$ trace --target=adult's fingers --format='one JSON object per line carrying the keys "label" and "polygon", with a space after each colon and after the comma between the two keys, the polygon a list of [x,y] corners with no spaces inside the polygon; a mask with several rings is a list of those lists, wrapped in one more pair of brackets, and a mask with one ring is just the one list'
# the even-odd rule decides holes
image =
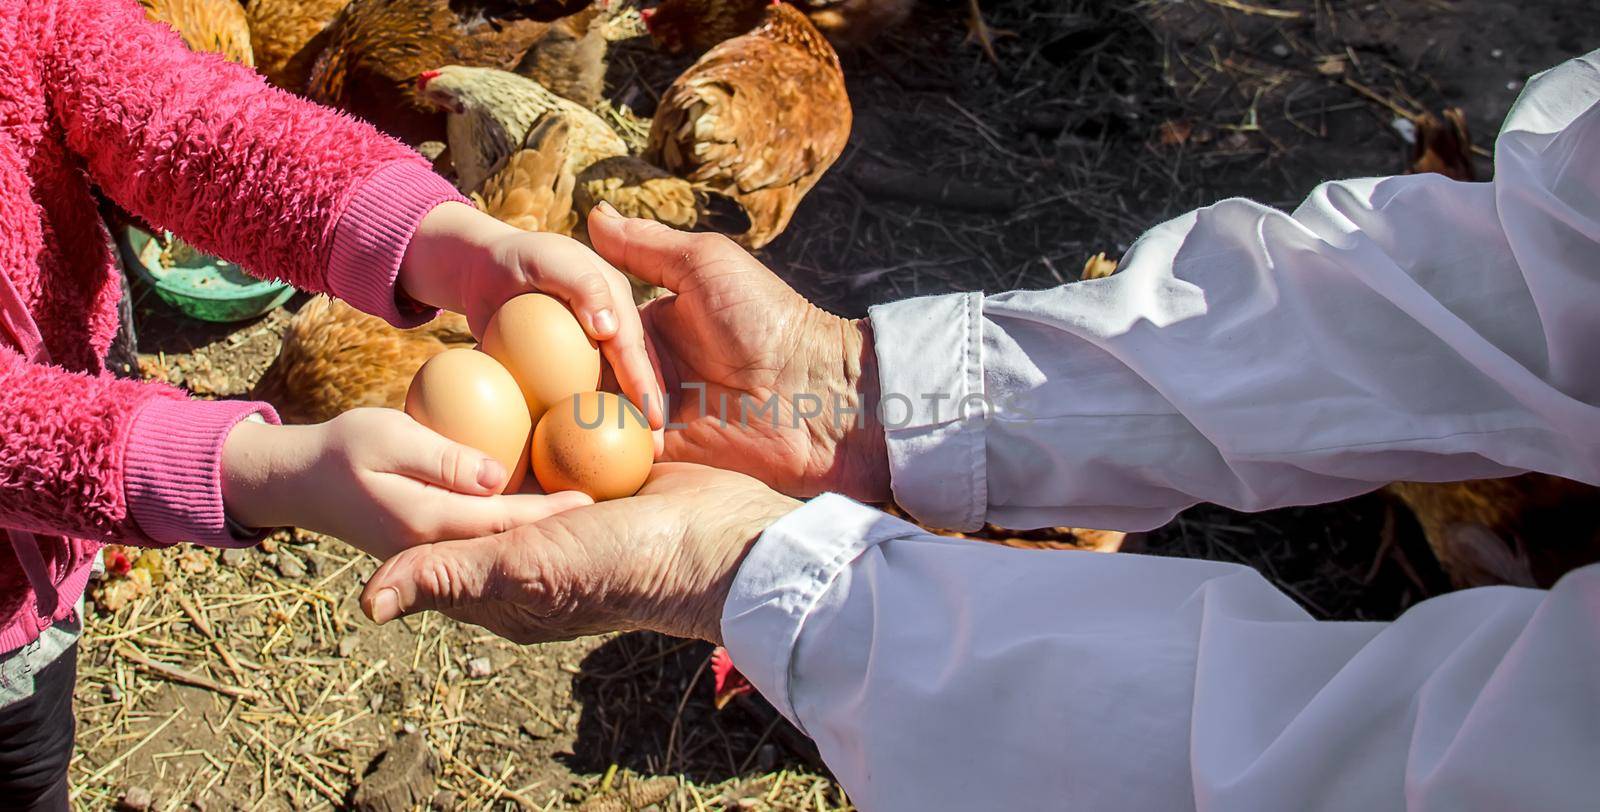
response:
{"label": "adult's fingers", "polygon": [[553,494],[511,494],[489,497],[476,497],[457,494],[437,494],[437,500],[430,500],[426,508],[435,517],[420,529],[422,537],[430,539],[459,539],[493,535],[534,523],[568,510],[593,504],[593,500],[582,492],[566,491]]}
{"label": "adult's fingers", "polygon": [[505,576],[499,562],[503,540],[495,538],[476,538],[417,546],[403,551],[381,565],[364,587],[360,600],[364,613],[375,622],[382,624],[401,616],[421,611],[449,609],[488,600],[501,591],[497,580]]}

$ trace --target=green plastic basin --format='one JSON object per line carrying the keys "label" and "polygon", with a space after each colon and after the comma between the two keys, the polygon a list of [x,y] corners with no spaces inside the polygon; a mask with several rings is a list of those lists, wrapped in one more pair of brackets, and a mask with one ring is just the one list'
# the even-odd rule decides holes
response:
{"label": "green plastic basin", "polygon": [[239,266],[204,254],[167,234],[166,244],[141,229],[129,226],[124,235],[131,253],[137,260],[134,271],[163,301],[190,317],[211,322],[237,322],[257,317],[284,303],[294,294],[294,288],[283,282],[260,280],[245,273]]}

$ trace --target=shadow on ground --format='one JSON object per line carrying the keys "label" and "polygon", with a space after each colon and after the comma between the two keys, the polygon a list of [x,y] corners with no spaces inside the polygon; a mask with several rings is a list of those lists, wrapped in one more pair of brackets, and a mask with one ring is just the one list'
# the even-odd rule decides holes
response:
{"label": "shadow on ground", "polygon": [[760,698],[741,697],[720,711],[714,708],[709,643],[682,640],[650,632],[635,632],[611,639],[584,658],[573,680],[572,696],[582,706],[572,755],[565,757],[570,768],[579,772],[605,772],[612,764],[642,774],[668,775],[683,774],[699,783],[719,783],[733,778],[762,776],[783,768],[819,766],[815,749],[806,738]]}

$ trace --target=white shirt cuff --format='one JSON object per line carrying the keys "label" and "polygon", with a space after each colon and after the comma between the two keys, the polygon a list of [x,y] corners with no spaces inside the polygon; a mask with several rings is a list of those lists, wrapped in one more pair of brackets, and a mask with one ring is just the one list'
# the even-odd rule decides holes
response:
{"label": "white shirt cuff", "polygon": [[803,624],[818,606],[840,573],[866,550],[881,542],[923,534],[920,528],[836,494],[822,494],[771,525],[752,548],[741,565],[724,606],[721,624],[724,644],[737,668],[777,710],[803,731],[804,726],[792,708],[790,677],[792,660]]}
{"label": "white shirt cuff", "polygon": [[898,504],[925,525],[967,531],[983,526],[988,506],[985,425],[989,409],[984,394],[982,293],[962,293],[912,299],[870,308],[880,380],[880,420],[884,426],[893,494]]}

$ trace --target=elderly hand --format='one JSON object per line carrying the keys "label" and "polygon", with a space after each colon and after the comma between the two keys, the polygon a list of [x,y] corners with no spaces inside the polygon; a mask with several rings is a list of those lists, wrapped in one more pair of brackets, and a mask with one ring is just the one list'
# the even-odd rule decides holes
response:
{"label": "elderly hand", "polygon": [[639,495],[570,510],[496,536],[424,545],[402,552],[381,566],[369,580],[361,598],[364,611],[379,624],[421,610],[437,610],[520,643],[544,642],[609,631],[644,629],[719,642],[722,607],[743,557],[764,529],[800,504],[741,474],[685,464],[659,463]]}
{"label": "elderly hand", "polygon": [[805,497],[832,490],[869,502],[889,498],[887,459],[882,432],[870,415],[877,407],[877,373],[867,322],[838,318],[809,303],[743,249],[721,235],[683,233],[649,220],[623,218],[602,204],[588,219],[589,234],[596,251],[614,266],[676,294],[650,303],[643,311],[644,328],[673,402],[663,459],[710,464],[747,473],[786,493]]}
{"label": "elderly hand", "polygon": [[229,516],[248,527],[295,526],[336,536],[382,559],[416,544],[497,533],[592,501],[581,493],[493,495],[508,478],[504,466],[487,455],[438,435],[398,410],[368,408],[351,410],[321,425],[277,426],[253,422],[238,423],[224,442],[221,464],[224,503]]}
{"label": "elderly hand", "polygon": [[614,371],[624,394],[646,413],[659,443],[664,416],[662,391],[647,351],[638,310],[634,306],[630,283],[623,275],[579,242],[556,234],[522,231],[462,203],[445,203],[423,218],[409,244],[400,269],[400,286],[409,296],[423,303],[464,314],[474,335],[481,336],[491,317],[505,301],[532,290],[560,299],[571,308],[590,337],[600,343],[603,354]]}

